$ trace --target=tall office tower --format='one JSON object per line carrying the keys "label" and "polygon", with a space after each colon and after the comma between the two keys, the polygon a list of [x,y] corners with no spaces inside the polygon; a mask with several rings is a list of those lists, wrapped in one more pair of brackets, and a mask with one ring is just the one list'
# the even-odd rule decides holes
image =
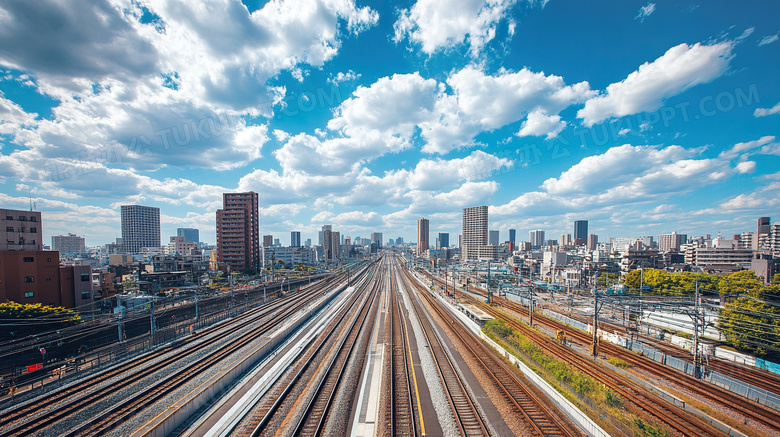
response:
{"label": "tall office tower", "polygon": [[41,211],[35,211],[15,210],[7,209],[0,209],[0,251],[13,250],[27,250],[40,251],[43,247],[42,234]]}
{"label": "tall office tower", "polygon": [[121,219],[123,246],[125,252],[133,254],[141,253],[141,249],[145,247],[161,247],[160,226],[160,209],[156,207],[152,207],[137,205],[123,205],[121,208]]}
{"label": "tall office tower", "polygon": [[273,245],[273,235],[264,235],[263,237],[263,241],[262,246],[265,247],[272,247]]}
{"label": "tall office tower", "polygon": [[571,234],[561,234],[560,241],[560,245],[563,246],[571,246],[572,242]]}
{"label": "tall office tower", "polygon": [[293,247],[301,247],[301,233],[298,231],[291,231],[291,242],[290,246]]}
{"label": "tall office tower", "polygon": [[439,245],[439,249],[444,248],[448,248],[449,246],[449,233],[439,233],[438,236]]}
{"label": "tall office tower", "polygon": [[588,220],[578,220],[574,222],[574,229],[573,238],[575,241],[578,239],[583,243],[587,241],[588,235]]}
{"label": "tall office tower", "polygon": [[541,230],[534,230],[529,232],[529,237],[531,244],[532,248],[539,248],[545,245],[545,231]]}
{"label": "tall office tower", "polygon": [[509,229],[509,240],[512,245],[512,249],[514,250],[517,246],[516,237],[516,230],[514,229]]}
{"label": "tall office tower", "polygon": [[328,225],[323,227],[323,256],[325,260],[330,260],[337,259],[339,255],[340,243],[340,232],[332,231],[332,225]]}
{"label": "tall office tower", "polygon": [[177,236],[185,237],[185,241],[195,243],[199,243],[199,230],[194,228],[177,228]]}
{"label": "tall office tower", "polygon": [[324,234],[325,230],[332,231],[332,225],[323,225],[321,231],[319,231],[319,244],[320,246],[324,246],[325,239],[324,238]]}
{"label": "tall office tower", "polygon": [[311,247],[312,245],[312,241],[309,237],[309,239],[306,239],[305,243],[305,247]]}
{"label": "tall office tower", "polygon": [[376,243],[379,247],[381,247],[383,242],[383,236],[381,232],[375,232],[371,233],[371,241],[372,243]]}
{"label": "tall office tower", "polygon": [[496,246],[500,245],[499,244],[499,237],[500,235],[498,230],[489,230],[488,244]]}
{"label": "tall office tower", "polygon": [[333,259],[340,259],[341,255],[341,237],[339,231],[332,231],[332,251]]}
{"label": "tall office tower", "polygon": [[463,262],[478,260],[480,249],[488,244],[488,206],[477,206],[463,209],[462,228],[462,239],[461,258]]}
{"label": "tall office tower", "polygon": [[258,194],[254,192],[245,192],[243,193],[223,193],[223,209],[218,209],[216,213],[217,219],[217,256],[219,261],[227,264],[233,269],[247,269],[259,266],[261,260],[258,206],[259,208]]}
{"label": "tall office tower", "polygon": [[417,222],[417,247],[416,252],[418,256],[422,256],[425,251],[429,249],[429,220],[424,218],[420,218]]}
{"label": "tall office tower", "polygon": [[588,239],[587,245],[587,249],[591,251],[596,250],[598,246],[598,235],[594,234],[589,234]]}
{"label": "tall office tower", "polygon": [[66,236],[62,235],[56,236],[52,236],[52,250],[58,251],[62,254],[77,254],[85,252],[85,239],[75,234],[70,233]]}

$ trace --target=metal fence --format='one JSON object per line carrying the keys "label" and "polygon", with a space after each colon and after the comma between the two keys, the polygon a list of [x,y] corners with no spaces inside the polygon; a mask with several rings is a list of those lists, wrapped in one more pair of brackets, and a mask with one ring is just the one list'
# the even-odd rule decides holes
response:
{"label": "metal fence", "polygon": [[[780,411],[780,395],[765,390],[725,375],[715,371],[707,371],[702,375],[702,379],[737,394],[748,398],[754,401],[776,410]],[[630,349],[654,360],[655,361],[668,366],[692,376],[696,375],[695,366],[686,360],[668,355],[657,349],[636,341],[631,345]]]}

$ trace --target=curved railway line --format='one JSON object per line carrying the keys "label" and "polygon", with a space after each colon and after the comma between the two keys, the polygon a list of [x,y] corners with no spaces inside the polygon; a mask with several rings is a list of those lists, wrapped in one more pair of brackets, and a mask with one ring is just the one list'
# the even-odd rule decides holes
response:
{"label": "curved railway line", "polygon": [[[138,382],[160,370],[229,337],[237,330],[258,322],[259,319],[271,317],[254,330],[252,337],[244,337],[233,343],[223,347],[207,361],[200,361],[187,366],[180,371],[102,412],[95,420],[71,430],[68,435],[76,435],[105,432],[181,385],[194,374],[212,365],[270,330],[290,313],[306,306],[307,302],[325,292],[330,287],[330,282],[315,284],[308,290],[290,295],[289,299],[273,301],[236,318],[228,325],[218,325],[202,331],[199,336],[185,340],[174,346],[163,348],[112,368],[41,398],[4,411],[0,424],[0,436],[25,435],[42,430],[101,399],[110,395],[120,389],[114,385],[105,385],[96,389],[92,389],[120,375],[123,377],[123,386]],[[191,343],[197,343],[188,349],[180,349],[178,354],[153,362],[173,349]],[[51,409],[33,420],[27,419],[44,408]],[[139,369],[143,365],[151,362],[149,366]],[[212,333],[211,337],[202,339]]]}
{"label": "curved railway line", "polygon": [[[694,378],[689,375],[670,368],[645,357],[639,356],[616,345],[604,342],[599,345],[601,352],[621,359],[657,378],[674,382],[697,396],[714,401],[741,414],[747,418],[756,422],[780,434],[780,415],[775,411],[746,398],[719,387]],[[571,349],[563,348],[570,353],[561,351],[555,352],[555,348],[562,346],[533,330],[528,330],[527,326],[516,323],[516,320],[509,320],[501,313],[488,311],[493,316],[512,323],[514,328],[521,328],[525,335],[533,336],[546,344],[552,344],[552,350],[545,348],[564,361],[570,362]],[[564,330],[570,338],[583,345],[589,345],[592,341],[592,334],[583,333],[559,321],[542,317],[535,319],[535,323],[542,323],[555,331]],[[521,315],[528,316],[528,309],[517,302],[494,296],[493,301]],[[484,295],[484,291],[470,286],[469,291]],[[681,424],[675,425],[668,423],[682,432],[686,428]],[[769,391],[774,391],[769,383],[765,382],[758,386],[768,387]],[[632,390],[638,394],[643,392],[640,387],[636,387]],[[670,414],[659,412],[663,416],[671,417],[679,414]],[[444,283],[426,272],[431,277],[439,283]],[[462,295],[468,299],[474,298],[467,295]],[[474,301],[481,305],[481,301],[474,299]],[[605,371],[611,371],[603,366]],[[615,382],[619,383],[620,379]]]}
{"label": "curved railway line", "polygon": [[[481,306],[488,314],[507,323],[512,329],[521,333],[532,341],[538,346],[558,359],[572,366],[600,383],[605,385],[642,410],[661,420],[677,432],[683,435],[704,435],[713,436],[726,434],[695,416],[691,415],[673,404],[649,392],[638,384],[624,377],[618,376],[609,368],[597,362],[572,353],[571,349],[526,326],[515,319],[492,307],[483,305]],[[468,297],[475,304],[480,305],[481,301]]]}
{"label": "curved railway line", "polygon": [[[746,398],[666,366],[646,357],[639,356],[611,343],[603,342],[599,346],[602,353],[619,358],[656,377],[673,381],[695,395],[715,401],[740,413],[750,419],[780,433],[780,414],[775,411]],[[544,318],[544,323],[555,330],[566,330],[567,335],[584,344],[589,344],[592,340],[590,334],[583,333],[555,320]],[[527,309],[516,303],[502,298],[500,303],[515,312],[527,314]]]}

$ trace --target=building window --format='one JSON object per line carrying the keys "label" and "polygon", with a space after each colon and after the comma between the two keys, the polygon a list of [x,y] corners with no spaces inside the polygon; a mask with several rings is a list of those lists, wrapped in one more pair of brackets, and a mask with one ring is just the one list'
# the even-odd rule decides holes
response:
{"label": "building window", "polygon": [[89,273],[81,273],[81,280],[82,282],[89,281],[91,280],[90,276],[92,275]]}
{"label": "building window", "polygon": [[34,282],[35,279],[34,276],[27,276],[25,277],[24,278],[24,283],[30,283]]}
{"label": "building window", "polygon": [[24,295],[25,298],[30,298],[34,297],[34,292],[25,292]]}
{"label": "building window", "polygon": [[13,220],[13,216],[8,216],[7,215],[6,220],[11,220],[11,221]]}
{"label": "building window", "polygon": [[34,262],[34,257],[23,257],[23,262]]}
{"label": "building window", "polygon": [[90,298],[90,292],[82,292],[81,294],[81,298],[84,300],[89,300]]}
{"label": "building window", "polygon": [[51,262],[51,258],[47,258],[47,262]]}
{"label": "building window", "polygon": [[11,226],[7,226],[6,231],[7,232],[14,232],[14,228]]}
{"label": "building window", "polygon": [[24,216],[19,216],[19,220],[22,221],[26,221],[26,217]]}
{"label": "building window", "polygon": [[29,232],[32,233],[37,233],[37,227],[30,227],[30,228]]}
{"label": "building window", "polygon": [[35,222],[37,222],[37,218],[36,216],[32,216],[31,218],[30,216],[30,221]]}

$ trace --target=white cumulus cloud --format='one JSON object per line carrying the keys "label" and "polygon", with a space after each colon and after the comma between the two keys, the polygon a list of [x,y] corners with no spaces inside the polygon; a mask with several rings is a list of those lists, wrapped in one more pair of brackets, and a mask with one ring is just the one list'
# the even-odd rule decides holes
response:
{"label": "white cumulus cloud", "polygon": [[671,48],[663,55],[654,61],[642,65],[623,80],[608,86],[605,94],[601,94],[588,100],[583,108],[578,111],[577,116],[584,119],[584,124],[588,127],[610,118],[657,110],[663,103],[664,99],[678,94],[696,85],[709,82],[726,72],[732,57],[733,43],[728,41],[709,45],[698,43],[693,45],[681,44]]}
{"label": "white cumulus cloud", "polygon": [[394,38],[397,42],[407,38],[414,43],[420,44],[423,52],[429,55],[439,50],[449,48],[467,42],[473,55],[477,56],[488,42],[495,37],[498,24],[504,19],[505,13],[518,0],[418,0],[411,8],[401,10],[400,15],[394,26],[395,30]]}

